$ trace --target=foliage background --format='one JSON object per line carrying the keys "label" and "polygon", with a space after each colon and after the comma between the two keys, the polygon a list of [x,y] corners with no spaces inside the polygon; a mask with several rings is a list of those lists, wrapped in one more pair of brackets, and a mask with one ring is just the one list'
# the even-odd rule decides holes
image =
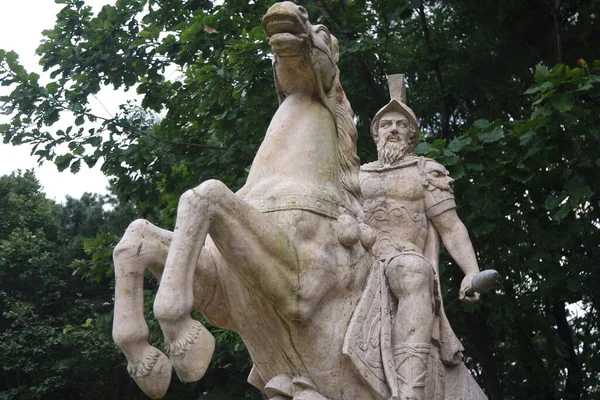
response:
{"label": "foliage background", "polygon": [[[388,101],[385,73],[406,73],[410,105],[420,119],[422,139],[417,153],[436,158],[449,168],[456,181],[459,213],[471,233],[482,268],[496,268],[503,278],[496,291],[476,306],[458,306],[455,302],[460,275],[447,257],[442,274],[450,317],[466,348],[466,362],[491,399],[581,399],[599,397],[599,311],[599,216],[600,62],[599,0],[397,1],[306,0],[311,21],[324,23],[340,41],[342,83],[355,111],[359,135],[359,154],[364,163],[376,158],[367,127],[373,114]],[[10,90],[1,99],[3,113],[12,119],[0,128],[5,143],[34,143],[37,157],[71,171],[100,162],[111,183],[112,197],[86,195],[59,205],[46,199],[30,171],[0,178],[0,347],[2,351],[0,399],[97,398],[144,398],[126,374],[123,360],[110,341],[112,297],[111,250],[129,221],[141,216],[165,227],[172,227],[179,194],[203,180],[216,177],[234,189],[240,187],[276,106],[268,44],[259,21],[271,2],[229,0],[218,6],[207,0],[118,0],[95,15],[83,0],[55,0],[64,6],[38,50],[40,61],[52,79],[49,83],[20,66],[16,53],[0,50],[0,83]],[[216,330],[220,345],[207,377],[194,386],[174,382],[168,398],[258,398],[258,394],[244,383],[250,364],[237,336]],[[119,114],[107,120],[91,113],[88,100],[103,87],[135,89],[143,101],[121,104]],[[74,126],[60,131],[53,126],[63,118],[73,118]],[[149,307],[156,282],[147,280],[146,302]],[[154,341],[161,342],[156,322],[150,323]]]}

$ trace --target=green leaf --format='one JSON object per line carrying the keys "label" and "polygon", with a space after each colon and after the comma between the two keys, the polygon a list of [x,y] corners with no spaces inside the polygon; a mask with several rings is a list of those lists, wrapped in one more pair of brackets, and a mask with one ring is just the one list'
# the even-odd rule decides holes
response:
{"label": "green leaf", "polygon": [[484,130],[488,128],[491,124],[491,122],[487,120],[481,119],[480,119],[472,123],[474,124],[472,125],[481,130]]}
{"label": "green leaf", "polygon": [[552,89],[554,85],[550,82],[546,81],[539,85],[531,87],[524,92],[525,95],[534,94],[540,91],[545,92],[550,89]]}
{"label": "green leaf", "polygon": [[554,108],[561,112],[565,112],[569,111],[573,108],[573,104],[572,100],[570,96],[566,94],[560,94],[562,95],[552,97],[550,102]]}
{"label": "green leaf", "polygon": [[29,75],[29,79],[32,83],[37,84],[40,77],[40,75],[36,73],[30,73]]}
{"label": "green leaf", "polygon": [[85,156],[83,159],[86,164],[89,168],[93,168],[97,162],[98,160],[98,158],[97,157],[89,156]]}
{"label": "green leaf", "polygon": [[415,149],[415,153],[420,155],[439,154],[440,152],[441,151],[436,148],[432,147],[428,142],[422,142],[417,145]]}
{"label": "green leaf", "polygon": [[493,131],[487,132],[482,132],[478,134],[479,139],[483,142],[486,143],[490,143],[495,142],[505,137],[502,129],[498,127],[497,127],[492,130]]}
{"label": "green leaf", "polygon": [[82,145],[76,145],[75,149],[73,150],[73,154],[78,155],[82,155],[84,153],[85,149]]}
{"label": "green leaf", "polygon": [[540,82],[547,78],[550,74],[549,68],[544,65],[540,64],[536,66],[536,69],[534,75],[536,82]]}
{"label": "green leaf", "polygon": [[58,84],[55,82],[51,82],[46,85],[46,90],[47,90],[49,94],[53,95],[57,93],[58,91]]}
{"label": "green leaf", "polygon": [[[453,166],[450,174],[453,179],[457,180],[465,176],[465,169],[463,165],[462,164],[458,164],[454,166]],[[451,164],[446,164],[449,165]]]}
{"label": "green leaf", "polygon": [[526,183],[530,181],[535,175],[535,173],[534,172],[521,169],[517,169],[513,171],[509,174],[510,178],[521,183]]}
{"label": "green leaf", "polygon": [[463,140],[460,139],[462,138],[455,138],[449,143],[447,148],[452,152],[456,153],[460,151],[463,147],[464,145]]}
{"label": "green leaf", "polygon": [[519,136],[519,141],[522,146],[527,146],[530,142],[536,135],[536,132],[531,130],[529,130],[523,134]]}
{"label": "green leaf", "polygon": [[466,164],[468,169],[479,172],[484,170],[486,168],[481,164]]}
{"label": "green leaf", "polygon": [[561,221],[572,211],[568,201],[567,203],[560,207],[560,208],[556,213],[552,215],[552,219],[559,222]]}
{"label": "green leaf", "polygon": [[558,207],[562,202],[567,197],[566,194],[561,194],[560,196],[550,195],[546,198],[544,205],[544,207],[548,210],[552,210]]}
{"label": "green leaf", "polygon": [[68,154],[57,156],[54,160],[54,162],[58,170],[61,172],[68,168],[71,162],[74,158],[73,154],[68,153]]}

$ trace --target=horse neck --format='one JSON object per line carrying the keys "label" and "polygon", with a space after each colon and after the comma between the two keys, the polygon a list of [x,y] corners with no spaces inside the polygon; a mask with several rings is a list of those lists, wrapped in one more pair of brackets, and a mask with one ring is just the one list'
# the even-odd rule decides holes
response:
{"label": "horse neck", "polygon": [[275,84],[279,97],[294,94],[318,95],[319,91],[317,87],[318,85],[317,78],[311,62],[309,53],[296,57],[286,57],[288,58],[275,57],[273,66],[274,70]]}
{"label": "horse neck", "polygon": [[307,163],[319,163],[326,164],[332,160],[337,160],[337,137],[335,120],[329,109],[323,103],[320,98],[312,94],[300,92],[287,95],[274,115],[265,139],[272,137],[277,139],[275,143],[285,145],[278,149],[282,157],[286,159],[286,152],[289,151],[291,156],[300,152],[305,152],[309,149],[319,148],[319,153],[310,153],[310,157],[304,157]]}
{"label": "horse neck", "polygon": [[305,93],[293,93],[286,96],[274,116],[252,165],[245,188],[241,192],[251,197],[262,197],[281,194],[302,192],[307,195],[317,196],[322,189],[331,196],[339,196],[339,169],[336,126],[332,115],[319,98]]}

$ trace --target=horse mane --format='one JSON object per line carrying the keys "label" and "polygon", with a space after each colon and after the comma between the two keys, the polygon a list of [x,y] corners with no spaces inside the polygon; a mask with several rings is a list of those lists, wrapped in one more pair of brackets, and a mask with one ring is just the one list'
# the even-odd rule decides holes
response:
{"label": "horse mane", "polygon": [[358,133],[354,121],[354,113],[339,80],[339,68],[336,72],[335,87],[336,104],[335,104],[338,145],[339,173],[342,189],[342,201],[347,210],[355,216],[359,222],[363,222],[362,194],[359,181],[360,159],[357,154],[357,143]]}

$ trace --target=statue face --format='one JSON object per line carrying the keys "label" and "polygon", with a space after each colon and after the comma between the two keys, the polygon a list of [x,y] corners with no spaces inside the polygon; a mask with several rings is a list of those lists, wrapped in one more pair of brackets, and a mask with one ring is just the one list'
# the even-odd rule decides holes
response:
{"label": "statue face", "polygon": [[380,161],[386,164],[391,164],[402,158],[406,153],[409,147],[411,131],[410,122],[408,118],[400,112],[396,111],[388,111],[382,115],[378,123],[377,134],[377,148]]}
{"label": "statue face", "polygon": [[410,123],[407,117],[403,114],[397,111],[389,111],[381,116],[378,126],[378,136],[380,141],[383,140],[387,142],[399,142],[404,140],[408,145],[410,133]]}

